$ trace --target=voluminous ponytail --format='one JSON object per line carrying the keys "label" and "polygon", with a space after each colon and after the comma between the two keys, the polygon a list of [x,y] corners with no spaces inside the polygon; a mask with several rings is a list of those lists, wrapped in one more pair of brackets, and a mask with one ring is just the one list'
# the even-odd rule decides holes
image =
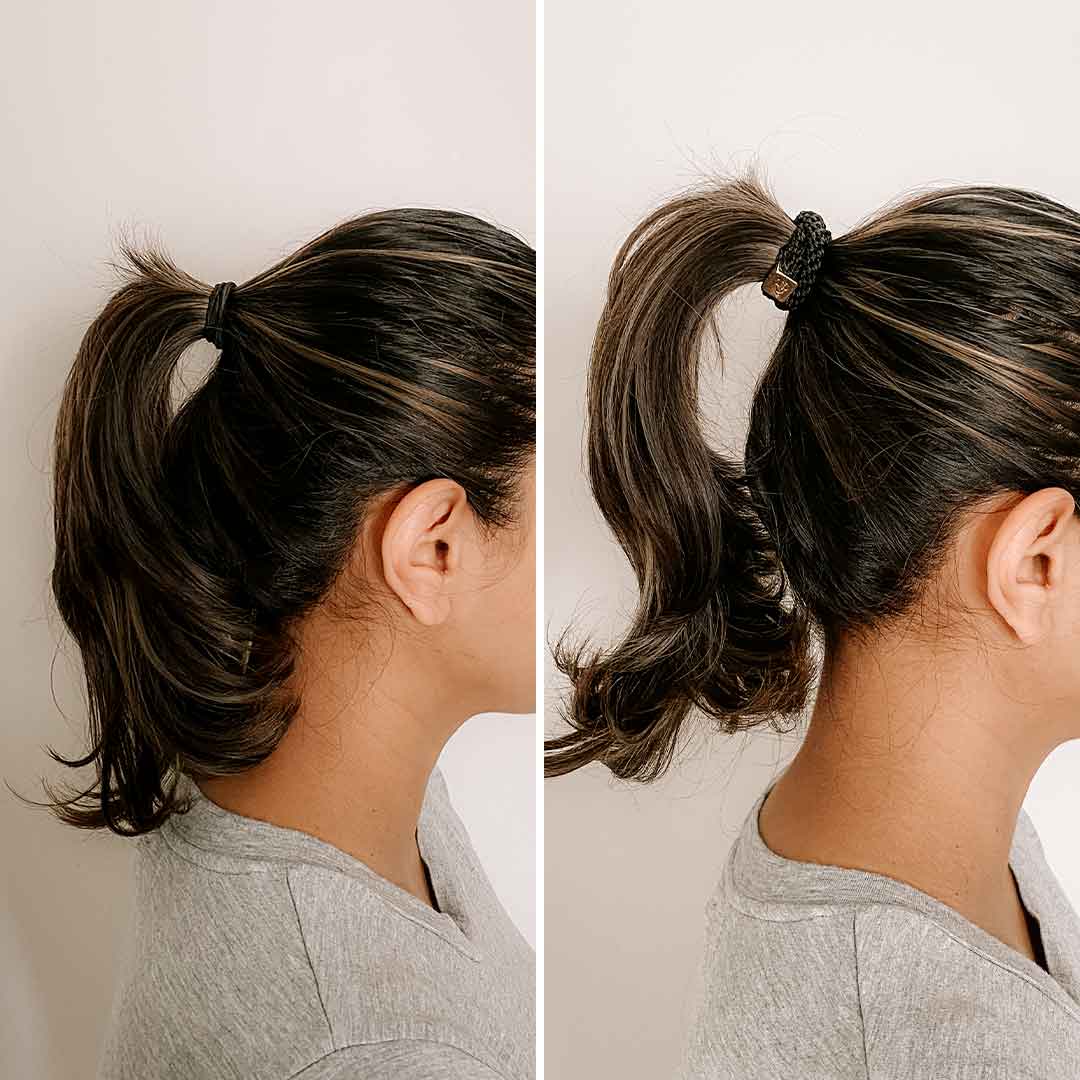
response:
{"label": "voluminous ponytail", "polygon": [[842,236],[826,238],[822,218],[805,216],[810,242],[797,250],[817,265],[812,287],[789,301],[782,331],[753,393],[743,460],[726,460],[705,442],[698,403],[698,360],[720,302],[741,286],[760,287],[796,226],[752,171],[672,200],[643,220],[618,252],[593,346],[588,389],[588,470],[595,498],[636,573],[641,600],[625,634],[609,649],[570,644],[565,633],[554,648],[556,663],[571,681],[565,716],[571,729],[547,741],[549,776],[598,760],[619,777],[652,780],[670,764],[688,713],[696,708],[728,732],[765,721],[787,728],[806,705],[814,680],[817,643],[827,668],[849,637],[872,637],[897,620],[936,634],[963,611],[927,612],[950,595],[938,573],[959,527],[987,498],[1057,486],[1080,496],[1080,214],[1044,195],[1019,188],[966,185],[916,191],[870,215]]}
{"label": "voluminous ponytail", "polygon": [[596,759],[623,778],[652,779],[668,765],[687,712],[694,706],[730,729],[773,713],[793,711],[804,702],[810,679],[805,611],[784,603],[785,580],[773,541],[762,524],[742,467],[706,445],[698,399],[699,355],[717,305],[738,287],[763,280],[792,223],[757,184],[742,181],[670,201],[641,222],[622,245],[610,274],[607,299],[594,339],[588,385],[588,470],[595,499],[633,566],[641,599],[625,636],[608,651],[556,645],[556,662],[573,684],[567,717],[574,730],[548,741],[547,774],[557,776]]}

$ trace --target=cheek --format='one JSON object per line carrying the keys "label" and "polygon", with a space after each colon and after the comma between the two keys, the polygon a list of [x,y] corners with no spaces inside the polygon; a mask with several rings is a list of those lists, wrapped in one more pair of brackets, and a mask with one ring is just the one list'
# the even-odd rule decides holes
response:
{"label": "cheek", "polygon": [[505,644],[513,647],[515,655],[532,668],[535,664],[536,592],[534,551],[528,550],[524,552],[506,580],[507,587],[503,600],[503,625],[508,636]]}
{"label": "cheek", "polygon": [[[513,690],[517,699],[532,702],[535,695],[536,635],[536,605],[535,548],[530,544],[523,548],[503,581],[498,604],[499,611],[498,624],[495,628],[496,638],[493,644],[495,658],[505,673],[508,685],[506,690]],[[534,705],[518,705],[517,709],[525,708],[532,709]]]}

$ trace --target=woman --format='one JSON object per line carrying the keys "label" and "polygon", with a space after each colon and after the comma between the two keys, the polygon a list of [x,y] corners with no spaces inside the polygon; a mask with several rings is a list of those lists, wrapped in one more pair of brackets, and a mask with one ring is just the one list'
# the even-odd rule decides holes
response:
{"label": "woman", "polygon": [[[807,706],[821,652],[820,680],[805,740],[789,768],[757,801],[731,851],[708,912],[704,1000],[685,1055],[686,1077],[1075,1077],[1080,1075],[1080,927],[1020,806],[1036,769],[1056,745],[1080,735],[1080,519],[1080,214],[1042,195],[1013,188],[962,186],[908,196],[834,239],[819,214],[806,210],[791,221],[753,171],[668,202],[636,227],[616,258],[594,345],[589,384],[588,466],[595,497],[637,573],[641,601],[624,637],[608,650],[559,642],[555,655],[573,685],[566,713],[572,729],[549,742],[548,773],[556,776],[596,760],[622,778],[653,779],[671,762],[692,708],[731,733],[762,722],[788,726]],[[720,348],[713,315],[721,301],[745,284],[760,288],[787,317],[753,397],[744,461],[731,460],[706,444],[698,404],[699,360],[707,343]]]}
{"label": "woman", "polygon": [[[465,214],[405,208],[344,221],[242,285],[205,286],[177,269],[164,253],[123,246],[128,279],[88,329],[65,389],[56,432],[54,594],[82,654],[88,687],[90,752],[69,766],[95,765],[97,781],[53,803],[63,821],[137,837],[134,930],[99,1073],[105,1078],[194,1077],[533,1077],[534,957],[498,902],[452,806],[436,761],[451,733],[476,712],[534,710],[534,251],[510,234]],[[185,398],[176,378],[182,357],[202,335],[221,349],[215,366]]]}

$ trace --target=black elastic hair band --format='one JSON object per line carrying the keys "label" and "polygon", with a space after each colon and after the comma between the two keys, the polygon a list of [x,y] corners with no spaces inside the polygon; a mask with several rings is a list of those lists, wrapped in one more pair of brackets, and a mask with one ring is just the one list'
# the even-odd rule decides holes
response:
{"label": "black elastic hair band", "polygon": [[791,310],[803,302],[809,293],[821,267],[825,250],[832,238],[823,218],[813,210],[802,210],[794,219],[794,232],[780,248],[776,259],[761,287],[763,293],[771,298],[780,310]]}
{"label": "black elastic hair band", "polygon": [[235,282],[224,282],[215,285],[210,293],[202,336],[213,343],[219,349],[223,348],[225,338],[226,310],[229,299],[235,287]]}

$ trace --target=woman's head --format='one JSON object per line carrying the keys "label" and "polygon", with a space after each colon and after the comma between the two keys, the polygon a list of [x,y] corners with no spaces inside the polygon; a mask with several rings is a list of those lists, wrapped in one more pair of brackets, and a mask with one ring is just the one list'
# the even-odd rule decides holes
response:
{"label": "woman's head", "polygon": [[[466,214],[403,208],[370,214],[337,225],[228,294],[218,360],[186,400],[173,400],[181,357],[203,334],[210,288],[179,270],[162,251],[123,244],[125,282],[88,329],[65,387],[56,429],[54,594],[61,615],[81,650],[88,688],[91,740],[88,756],[65,764],[96,766],[98,780],[77,799],[57,800],[56,812],[72,824],[142,833],[172,812],[178,772],[198,778],[240,772],[269,756],[302,703],[293,676],[305,617],[331,601],[342,616],[367,624],[384,615],[440,637],[439,661],[448,672],[489,659],[464,653],[495,649],[486,627],[515,611],[501,644],[511,661],[471,688],[482,709],[531,708],[531,602],[519,579],[532,540],[531,465],[534,452],[534,251],[508,233]],[[530,655],[526,679],[518,653]]]}
{"label": "woman's head", "polygon": [[843,645],[904,625],[937,635],[967,629],[964,594],[943,569],[975,511],[993,511],[1011,543],[990,544],[980,571],[987,601],[1018,642],[1038,642],[1063,665],[1076,635],[1077,573],[1051,591],[1035,581],[1050,555],[1076,563],[1077,525],[1072,506],[1080,481],[1080,214],[1043,196],[1014,188],[962,186],[921,193],[885,208],[827,243],[812,290],[793,307],[753,394],[744,460],[728,460],[705,441],[698,399],[699,359],[707,342],[721,348],[715,318],[719,303],[741,286],[761,287],[794,225],[753,172],[674,199],[648,216],[625,241],[615,261],[593,348],[588,395],[588,465],[594,495],[637,574],[641,600],[625,636],[607,650],[558,643],[555,658],[573,684],[567,715],[573,730],[549,742],[548,771],[554,775],[597,759],[619,776],[650,780],[668,766],[690,708],[699,708],[728,732],[766,721],[787,723],[804,709],[814,681],[813,644],[821,643],[827,664]]}

